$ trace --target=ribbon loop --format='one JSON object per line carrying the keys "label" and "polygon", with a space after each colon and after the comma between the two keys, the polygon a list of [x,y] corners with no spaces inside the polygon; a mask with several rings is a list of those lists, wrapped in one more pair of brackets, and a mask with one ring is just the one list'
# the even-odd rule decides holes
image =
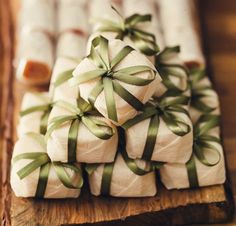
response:
{"label": "ribbon loop", "polygon": [[212,89],[211,85],[198,85],[205,77],[205,69],[201,68],[195,68],[190,71],[190,82],[192,93],[191,102],[191,106],[197,110],[205,114],[207,113],[211,114],[210,113],[216,109],[207,105],[202,99],[208,97],[207,91],[212,90]]}
{"label": "ribbon loop", "polygon": [[133,42],[136,48],[140,50],[143,53],[150,56],[155,54],[158,53],[159,49],[157,44],[156,41],[155,35],[149,32],[144,31],[139,25],[143,25],[144,23],[151,22],[152,16],[149,14],[139,15],[141,14],[134,14],[129,17],[125,18],[122,17],[117,10],[113,7],[111,8],[120,16],[120,20],[119,22],[115,22],[108,19],[99,18],[95,21],[101,22],[101,26],[99,27],[98,31],[103,32],[111,32],[116,33],[116,38],[119,39],[123,40],[125,37],[129,37]]}
{"label": "ribbon loop", "polygon": [[[207,114],[206,115],[202,115],[196,123],[194,129],[194,134],[193,153],[190,159],[186,164],[187,171],[190,185],[190,187],[197,187],[199,186],[198,179],[195,162],[195,158],[196,158],[203,164],[209,167],[215,166],[216,165],[220,162],[221,158],[221,154],[220,152],[214,144],[220,144],[220,139],[217,137],[210,134],[211,130],[219,126],[219,115],[215,115]],[[210,151],[216,156],[216,160],[214,162],[210,162],[207,158],[205,153],[206,151]]]}
{"label": "ribbon loop", "polygon": [[[156,68],[160,75],[162,79],[163,84],[167,87],[168,90],[166,92],[168,96],[176,96],[180,95],[189,88],[188,81],[189,72],[185,66],[181,64],[175,63],[170,63],[169,64],[168,59],[173,57],[174,56],[176,57],[178,53],[179,54],[180,50],[180,46],[175,46],[173,47],[167,47],[162,51],[156,55],[155,60],[155,64]],[[176,86],[176,85],[171,79],[172,77],[178,79],[182,84],[186,83],[183,88]]]}

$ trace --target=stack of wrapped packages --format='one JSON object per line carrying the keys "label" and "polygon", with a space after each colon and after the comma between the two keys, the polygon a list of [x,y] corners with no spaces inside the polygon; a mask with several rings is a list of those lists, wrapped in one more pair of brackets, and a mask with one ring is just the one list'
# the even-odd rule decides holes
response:
{"label": "stack of wrapped packages", "polygon": [[[52,74],[49,93],[26,93],[23,99],[18,128],[19,139],[15,145],[12,159],[11,184],[16,196],[24,197],[59,198],[78,197],[83,184],[83,180],[88,179],[90,191],[93,195],[107,195],[119,197],[141,197],[156,196],[159,186],[156,178],[160,174],[160,180],[167,189],[193,188],[225,183],[224,157],[220,137],[219,118],[220,112],[218,98],[205,72],[205,62],[200,47],[196,25],[192,17],[194,6],[190,0],[180,0],[176,8],[172,7],[173,0],[126,0],[120,1],[104,0],[102,5],[100,0],[90,0],[87,14],[81,1],[71,0],[60,0],[58,8],[59,31],[57,49],[57,58]],[[89,31],[86,16],[93,22],[91,28],[92,33],[85,45],[87,35]]]}

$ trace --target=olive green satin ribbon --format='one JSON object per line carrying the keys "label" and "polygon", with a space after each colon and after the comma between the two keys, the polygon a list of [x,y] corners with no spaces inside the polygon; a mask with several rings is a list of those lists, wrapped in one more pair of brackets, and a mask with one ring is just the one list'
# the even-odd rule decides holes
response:
{"label": "olive green satin ribbon", "polygon": [[151,160],[156,141],[159,127],[160,123],[160,119],[162,119],[168,128],[175,134],[179,136],[183,136],[191,131],[191,127],[183,120],[178,116],[175,115],[175,113],[183,113],[189,117],[188,111],[185,110],[183,106],[188,104],[189,100],[189,97],[183,95],[179,96],[172,100],[168,100],[164,98],[158,102],[157,100],[151,101],[144,107],[141,113],[132,119],[129,120],[124,124],[122,126],[125,130],[144,120],[150,119],[145,146],[141,160],[142,159],[149,161]]}
{"label": "olive green satin ribbon", "polygon": [[56,80],[53,84],[55,88],[59,86],[67,81],[73,77],[72,72],[75,70],[73,69],[69,69],[71,70],[67,70],[59,74]]}
{"label": "olive green satin ribbon", "polygon": [[199,111],[203,113],[209,113],[216,109],[211,107],[210,107],[201,99],[207,97],[209,97],[208,96],[205,91],[212,90],[212,87],[208,85],[198,85],[199,82],[205,78],[205,69],[199,68],[195,68],[190,71],[190,80],[192,96],[191,99],[191,106]]}
{"label": "olive green satin ribbon", "polygon": [[[82,187],[83,183],[82,173],[80,168],[76,165],[57,162],[52,162],[46,152],[27,152],[15,156],[12,160],[12,164],[14,164],[18,161],[23,160],[32,160],[31,162],[26,165],[17,172],[17,174],[21,180],[23,179],[39,168],[40,168],[39,177],[36,191],[35,196],[37,198],[43,198],[46,190],[48,179],[50,169],[52,166],[55,171],[58,178],[65,187],[72,189],[79,189]],[[80,179],[75,186],[72,181],[72,180],[68,175],[68,174],[65,169],[69,169],[80,175]],[[35,135],[34,137],[37,141],[41,140],[40,135]]]}
{"label": "olive green satin ribbon", "polygon": [[[168,58],[173,56],[172,55],[178,56],[176,55],[180,53],[180,48],[179,46],[176,46],[172,47],[167,47],[162,51],[156,55],[155,60],[155,64],[156,68],[160,75],[162,79],[162,83],[166,86],[168,90],[167,89],[166,95],[171,96],[175,96],[179,95],[188,89],[188,79],[189,73],[187,69],[184,65],[178,64],[168,63]],[[186,81],[186,86],[183,90],[175,84],[175,83],[171,81],[171,77],[174,77],[181,81]]]}
{"label": "olive green satin ribbon", "polygon": [[64,101],[59,101],[55,103],[55,105],[65,109],[72,113],[71,115],[65,115],[56,117],[50,120],[46,137],[47,139],[53,131],[63,125],[64,123],[71,122],[68,137],[68,162],[76,162],[76,156],[77,140],[79,127],[81,122],[92,134],[99,138],[106,140],[112,137],[115,133],[114,129],[109,126],[103,121],[95,118],[96,115],[92,113],[94,113],[91,105],[84,101],[83,99],[79,98],[77,101],[77,106]]}
{"label": "olive green satin ribbon", "polygon": [[50,113],[53,105],[53,103],[49,103],[47,104],[39,105],[28,108],[20,112],[20,116],[22,117],[29,114],[37,112],[43,112],[43,115],[41,116],[40,125],[40,134],[46,134],[47,129],[48,119]]}
{"label": "olive green satin ribbon", "polygon": [[[154,171],[155,170],[160,168],[165,163],[157,162],[149,162],[150,165],[149,165],[148,169],[143,169],[139,167],[135,160],[128,157],[125,146],[126,146],[125,139],[124,131],[122,128],[118,128],[119,133],[119,137],[118,148],[116,156],[114,162],[110,163],[105,163],[104,165],[102,177],[101,186],[101,195],[106,196],[110,194],[110,189],[112,177],[112,175],[114,167],[118,154],[121,154],[127,166],[133,173],[137,175],[142,176]],[[88,174],[91,175],[97,168],[100,164],[87,164],[85,168]]]}
{"label": "olive green satin ribbon", "polygon": [[[121,49],[111,61],[109,60],[108,41],[105,37],[99,36],[92,41],[91,49],[90,54],[88,57],[97,67],[97,69],[83,73],[71,79],[71,83],[75,85],[87,82],[98,78],[98,82],[92,90],[89,96],[89,101],[93,106],[99,94],[104,90],[107,111],[109,119],[118,122],[115,99],[114,95],[115,93],[121,97],[125,101],[133,107],[138,110],[142,108],[143,106],[142,102],[139,100],[131,93],[122,86],[120,82],[136,86],[145,86],[152,82],[155,79],[156,75],[155,71],[151,68],[145,65],[133,66],[128,67],[116,70],[115,68],[129,53],[133,51],[132,47],[126,46]],[[145,79],[135,76],[136,75],[143,72],[147,72],[150,71],[150,77]],[[99,50],[94,48],[99,47]]]}
{"label": "olive green satin ribbon", "polygon": [[[211,115],[207,114],[201,116],[194,126],[194,134],[193,153],[190,159],[186,164],[187,171],[190,185],[190,187],[197,187],[199,186],[197,173],[195,162],[195,158],[196,158],[203,164],[209,167],[210,167],[214,166],[218,164],[221,158],[221,155],[219,151],[212,143],[216,143],[220,144],[220,139],[217,137],[210,135],[209,132],[213,129],[219,126],[219,116],[217,115]],[[207,150],[212,152],[217,156],[217,160],[214,162],[209,162],[206,157],[205,153]]]}
{"label": "olive green satin ribbon", "polygon": [[99,18],[96,19],[96,24],[98,21],[101,25],[98,29],[98,31],[103,32],[111,32],[117,34],[115,38],[123,40],[126,36],[127,37],[133,42],[135,47],[140,50],[144,54],[149,56],[154,55],[159,51],[158,44],[157,46],[155,35],[142,29],[139,25],[146,25],[142,23],[144,23],[151,22],[152,16],[149,14],[142,15],[138,14],[134,14],[131,16],[124,19],[115,8],[112,7],[114,10],[120,16],[120,20],[119,22],[115,22],[111,20],[107,19]]}

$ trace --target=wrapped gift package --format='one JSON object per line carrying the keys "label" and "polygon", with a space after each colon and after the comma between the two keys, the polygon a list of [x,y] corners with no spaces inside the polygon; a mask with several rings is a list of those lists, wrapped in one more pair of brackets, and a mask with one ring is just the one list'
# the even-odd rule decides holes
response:
{"label": "wrapped gift package", "polygon": [[58,3],[58,10],[57,14],[58,20],[58,38],[57,42],[56,53],[57,57],[65,57],[77,59],[80,59],[85,56],[85,49],[87,41],[88,31],[88,25],[87,21],[88,21],[86,10],[86,6],[85,2],[79,1],[73,1],[59,0]]}
{"label": "wrapped gift package", "polygon": [[16,68],[17,66],[16,74],[17,78],[21,81],[28,84],[43,84],[49,82],[50,76],[54,61],[54,47],[55,25],[55,5],[54,1],[46,0],[39,1],[37,0],[23,0],[21,12],[19,18],[19,24],[18,31],[19,37],[17,47]]}
{"label": "wrapped gift package", "polygon": [[102,25],[100,21],[101,18],[103,18],[111,20],[114,22],[118,22],[120,21],[120,17],[112,8],[112,6],[116,8],[120,13],[122,9],[120,4],[113,0],[104,0],[102,4],[101,5],[101,1],[97,0],[91,0],[91,2],[89,6],[89,17],[93,32],[97,31],[101,26]]}
{"label": "wrapped gift package", "polygon": [[157,14],[158,11],[155,0],[148,0],[144,1],[140,0],[124,0],[123,3],[123,7],[124,15],[126,18],[133,15],[133,14],[137,14],[144,15],[151,14],[152,17],[150,22],[147,22],[139,25],[138,27],[147,32],[155,34],[157,45],[158,43],[158,47],[162,50],[164,49],[165,45],[162,32],[161,29],[161,25],[158,13]]}
{"label": "wrapped gift package", "polygon": [[[115,66],[114,70],[116,71],[121,70],[129,67],[144,66],[150,68],[150,70],[138,73],[135,73],[134,77],[145,79],[149,79],[150,77],[155,76],[154,80],[148,84],[143,86],[137,86],[117,81],[118,85],[120,85],[135,97],[138,101],[142,103],[146,103],[154,93],[156,86],[161,80],[155,68],[149,60],[145,56],[138,52],[133,50],[127,55]],[[137,114],[137,110],[129,104],[123,99],[118,95],[114,92],[114,96],[117,114],[117,120],[112,120],[117,122],[116,123],[120,125]],[[96,65],[88,58],[84,58],[76,68],[73,73],[74,79],[75,81],[82,75],[87,72],[92,71],[98,69]],[[97,84],[101,79],[97,78],[79,84],[80,94],[83,99],[88,100],[91,92]],[[117,39],[113,39],[108,41],[109,62],[122,50],[122,49],[126,47],[125,43]],[[103,90],[97,97],[94,105],[99,112],[106,117],[108,117],[107,107],[106,103],[105,94]],[[101,49],[96,46],[96,51],[100,54]]]}
{"label": "wrapped gift package", "polygon": [[21,3],[21,9],[19,19],[19,26],[18,28],[20,33],[32,30],[38,30],[43,31],[51,35],[54,35],[55,31],[55,1],[53,0],[40,0],[42,1],[34,0],[22,0]]}
{"label": "wrapped gift package", "polygon": [[[155,139],[153,142],[153,147],[152,155],[147,160],[157,161],[161,162],[184,163],[188,161],[192,153],[191,149],[193,142],[192,124],[189,117],[186,113],[182,112],[168,112],[168,108],[175,107],[181,107],[178,105],[169,105],[166,109],[166,114],[165,112],[162,118],[162,113],[158,112],[158,111],[146,119],[139,122],[131,126],[126,127],[126,124],[122,125],[127,128],[126,133],[126,149],[128,154],[130,158],[135,159],[140,159],[144,154],[144,150],[151,148],[148,145],[153,141],[147,140],[149,136],[153,136],[154,131],[156,131]],[[183,134],[178,134],[171,130],[173,127],[168,124],[169,123],[176,123],[175,127],[180,121],[184,124],[178,125],[178,129],[183,129]],[[147,109],[147,113],[152,111]],[[175,117],[176,117],[176,122],[173,122]],[[166,120],[172,121],[170,122],[166,122]],[[150,133],[153,135],[148,135]],[[129,120],[127,123],[129,124]]]}
{"label": "wrapped gift package", "polygon": [[49,93],[33,93],[27,92],[29,93],[25,93],[22,101],[21,110],[21,114],[18,127],[17,130],[19,138],[20,137],[29,132],[42,133],[46,133],[47,127],[47,122],[49,114],[51,110],[51,100],[48,94]]}
{"label": "wrapped gift package", "polygon": [[[225,169],[224,156],[222,146],[220,143],[211,140],[207,142],[211,145],[205,150],[203,154],[205,156],[207,163],[205,163],[199,159],[193,150],[192,160],[195,164],[195,168],[194,172],[197,176],[197,186],[204,187],[202,186],[207,186],[219,184],[224,184],[226,177]],[[192,173],[188,173],[189,168],[188,167],[188,163],[186,164],[167,163],[160,169],[161,179],[163,183],[167,189],[179,189],[192,187],[191,186],[190,180],[188,175]],[[214,127],[216,128],[211,129],[207,134],[219,139],[219,127]],[[202,138],[200,141],[204,141]],[[211,164],[206,164],[209,162]]]}
{"label": "wrapped gift package", "polygon": [[36,30],[29,33],[22,33],[18,40],[17,55],[16,60],[17,66],[16,73],[16,77],[21,81],[28,84],[42,84],[47,83],[50,79],[52,69],[54,61],[54,54],[53,41],[47,33],[37,30]]}
{"label": "wrapped gift package", "polygon": [[62,100],[73,100],[78,97],[79,91],[78,87],[71,87],[69,84],[68,80],[72,77],[72,73],[75,68],[79,64],[80,60],[70,59],[72,58],[59,57],[61,58],[58,58],[53,69],[49,90],[50,96],[52,97],[53,101]]}
{"label": "wrapped gift package", "polygon": [[[65,165],[58,163],[55,164],[51,162],[47,155],[46,150],[46,146],[45,141],[43,136],[36,134],[26,134],[19,139],[15,145],[13,153],[12,161],[11,176],[11,186],[16,196],[21,197],[55,198],[77,198],[80,194],[80,188],[82,184],[82,175],[79,164],[72,164],[68,167],[69,164]],[[58,172],[58,168],[63,171],[71,181],[71,188],[65,186],[60,178],[62,174]],[[30,165],[36,165],[34,170],[32,172],[28,172],[26,167]],[[43,178],[45,178],[45,173],[47,176],[46,184]]]}
{"label": "wrapped gift package", "polygon": [[179,0],[177,4],[173,5],[173,0],[156,0],[159,6],[160,10],[160,17],[162,25],[164,37],[165,44],[168,46],[172,46],[181,45],[181,57],[184,61],[189,67],[202,65],[206,64],[202,53],[201,46],[199,38],[199,29],[196,23],[197,20],[192,16],[195,15],[195,6],[192,1],[186,0]]}
{"label": "wrapped gift package", "polygon": [[[153,172],[140,176],[131,171],[126,164],[121,154],[118,154],[114,163],[110,184],[110,190],[109,195],[117,197],[142,197],[153,196],[157,193],[155,173]],[[89,176],[89,180],[90,190],[92,194],[97,196],[101,194],[101,187],[104,174],[104,170],[105,164],[100,164]],[[144,169],[148,167],[146,162],[140,160],[136,162],[138,163],[140,168]]]}
{"label": "wrapped gift package", "polygon": [[[47,144],[47,148],[48,154],[53,161],[69,162],[69,156],[69,152],[71,152],[69,143],[72,125],[78,122],[78,127],[76,131],[77,135],[75,138],[76,142],[74,149],[76,161],[80,162],[91,163],[95,163],[110,162],[114,161],[115,156],[117,147],[118,137],[116,129],[109,121],[102,117],[96,116],[89,116],[90,121],[92,119],[99,120],[105,123],[101,128],[106,132],[111,129],[114,131],[108,139],[102,139],[94,135],[91,130],[84,121],[83,118],[73,119],[75,120],[69,120],[64,123],[59,124],[59,126],[53,130],[48,140]],[[52,124],[52,120],[60,116],[66,116],[77,115],[72,109],[68,110],[63,106],[59,106],[55,104],[50,114],[49,119],[49,129]]]}
{"label": "wrapped gift package", "polygon": [[80,35],[75,32],[64,32],[66,33],[62,33],[58,39],[57,43],[56,54],[58,58],[62,57],[75,59],[78,60],[83,58],[86,54],[87,37],[83,35]]}
{"label": "wrapped gift package", "polygon": [[58,30],[59,34],[66,32],[74,31],[79,33],[80,32],[86,34],[87,34],[88,28],[86,11],[85,6],[85,1],[84,3],[80,1],[75,1],[59,0],[58,3],[57,18],[58,16]]}

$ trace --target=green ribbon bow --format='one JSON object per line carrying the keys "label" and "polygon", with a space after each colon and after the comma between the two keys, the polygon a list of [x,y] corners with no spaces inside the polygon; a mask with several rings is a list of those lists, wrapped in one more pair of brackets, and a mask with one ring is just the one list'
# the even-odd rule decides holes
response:
{"label": "green ribbon bow", "polygon": [[[132,47],[126,46],[121,49],[119,53],[110,61],[109,59],[108,44],[108,40],[100,35],[92,41],[91,49],[90,54],[88,57],[97,67],[97,69],[80,74],[78,76],[71,79],[71,83],[75,85],[87,82],[91,80],[98,79],[97,85],[94,87],[89,96],[89,101],[93,106],[99,94],[104,90],[105,97],[108,116],[110,119],[117,122],[118,120],[114,95],[114,91],[117,94],[129,104],[133,107],[138,110],[142,108],[143,106],[142,102],[139,100],[122,86],[120,82],[132,85],[139,86],[145,86],[152,82],[155,79],[156,75],[155,71],[151,68],[145,65],[133,66],[128,67],[117,70],[115,68],[129,53],[133,51]],[[134,76],[140,73],[145,72],[150,71],[150,77],[146,79]],[[100,47],[99,51],[95,49],[98,45]]]}
{"label": "green ribbon bow", "polygon": [[41,116],[40,123],[40,134],[46,134],[48,121],[49,115],[51,111],[53,104],[54,103],[49,103],[47,104],[39,105],[28,108],[20,112],[20,116],[22,117],[29,114],[36,112],[43,112],[43,115]]}
{"label": "green ribbon bow", "polygon": [[122,126],[125,130],[140,122],[146,119],[150,119],[146,142],[145,145],[142,157],[143,160],[150,161],[152,157],[153,152],[156,142],[159,127],[161,118],[164,121],[167,127],[175,134],[179,136],[183,136],[191,131],[191,127],[185,122],[175,115],[175,113],[184,113],[189,117],[188,111],[184,109],[183,105],[187,105],[189,101],[189,97],[183,95],[179,96],[172,100],[170,100],[163,98],[159,101],[154,99],[154,101],[149,101],[143,109],[141,114],[138,115],[132,119],[129,120],[124,124]]}
{"label": "green ribbon bow", "polygon": [[191,106],[197,110],[205,114],[208,113],[209,113],[215,110],[215,108],[210,107],[205,103],[202,100],[202,98],[208,97],[208,96],[205,91],[212,90],[212,87],[208,85],[203,85],[199,86],[198,83],[205,78],[206,74],[205,69],[197,68],[190,70],[190,81],[192,94],[191,101]]}
{"label": "green ribbon bow", "polygon": [[100,22],[103,26],[99,27],[98,31],[103,32],[112,32],[118,35],[114,38],[123,40],[127,36],[134,44],[136,48],[140,50],[144,54],[149,56],[154,55],[159,51],[159,49],[157,45],[155,35],[151,33],[145,31],[138,27],[141,25],[147,22],[151,22],[152,16],[149,14],[141,15],[139,14],[135,14],[131,16],[124,19],[114,7],[111,8],[120,16],[120,22],[115,22],[111,20],[107,19],[100,18],[96,19],[96,22]]}
{"label": "green ribbon bow", "polygon": [[[210,167],[218,164],[221,158],[221,155],[219,151],[212,143],[216,143],[220,144],[220,139],[217,137],[210,135],[209,132],[213,129],[219,126],[219,118],[221,118],[217,115],[213,115],[207,114],[201,116],[194,126],[194,134],[193,153],[190,159],[186,164],[187,171],[190,185],[190,187],[197,187],[199,186],[198,179],[195,162],[195,158],[196,158],[203,164]],[[207,150],[212,152],[217,156],[217,160],[214,162],[209,162],[206,157],[205,153]]]}
{"label": "green ribbon bow", "polygon": [[[135,174],[141,176],[145,175],[155,170],[160,168],[164,163],[158,162],[151,162],[150,161],[148,169],[143,169],[139,167],[134,159],[129,158],[125,148],[126,144],[125,138],[125,134],[123,129],[119,127],[118,129],[119,135],[118,149],[114,162],[110,163],[105,163],[104,165],[102,178],[101,187],[101,195],[106,196],[110,195],[110,189],[113,171],[116,160],[119,153],[121,154],[128,168]],[[88,174],[91,175],[97,168],[100,164],[87,164],[85,168]]]}
{"label": "green ribbon bow", "polygon": [[97,137],[101,139],[106,140],[112,137],[115,133],[114,129],[109,126],[103,121],[95,118],[96,114],[94,114],[92,107],[89,103],[85,102],[81,97],[77,101],[77,107],[72,104],[63,101],[59,101],[54,105],[64,108],[72,113],[72,115],[65,115],[56,117],[50,120],[46,137],[47,139],[53,131],[67,122],[71,122],[68,137],[68,162],[75,162],[76,160],[77,139],[79,127],[80,123],[83,123],[86,128],[93,134]]}
{"label": "green ribbon bow", "polygon": [[[52,166],[55,171],[58,178],[65,187],[72,189],[79,189],[82,187],[83,183],[81,168],[74,164],[69,164],[57,162],[51,162],[51,161],[46,152],[26,152],[28,153],[23,153],[15,156],[12,160],[12,164],[14,164],[18,161],[25,159],[32,160],[31,162],[19,170],[17,173],[20,179],[23,179],[33,172],[39,168],[40,168],[39,178],[35,195],[36,198],[43,198],[46,190],[50,169]],[[72,179],[71,179],[66,171],[66,169],[70,169],[72,170],[76,173],[80,175],[80,180],[76,183],[78,184],[74,185]],[[28,135],[35,139],[35,140],[41,144],[43,144],[43,148],[46,149],[46,146],[45,141],[43,137],[37,134],[29,133]]]}
{"label": "green ribbon bow", "polygon": [[[166,61],[171,55],[176,54],[175,55],[180,53],[180,48],[179,46],[176,46],[172,47],[167,47],[162,51],[158,54],[156,55],[155,60],[155,64],[156,68],[160,75],[162,79],[162,82],[167,88],[168,89],[165,95],[172,96],[177,96],[181,94],[189,88],[188,85],[188,77],[189,73],[187,69],[184,65],[178,64],[166,63]],[[177,78],[181,81],[185,82],[186,80],[186,88],[182,89],[174,84],[171,80],[171,76]]]}

